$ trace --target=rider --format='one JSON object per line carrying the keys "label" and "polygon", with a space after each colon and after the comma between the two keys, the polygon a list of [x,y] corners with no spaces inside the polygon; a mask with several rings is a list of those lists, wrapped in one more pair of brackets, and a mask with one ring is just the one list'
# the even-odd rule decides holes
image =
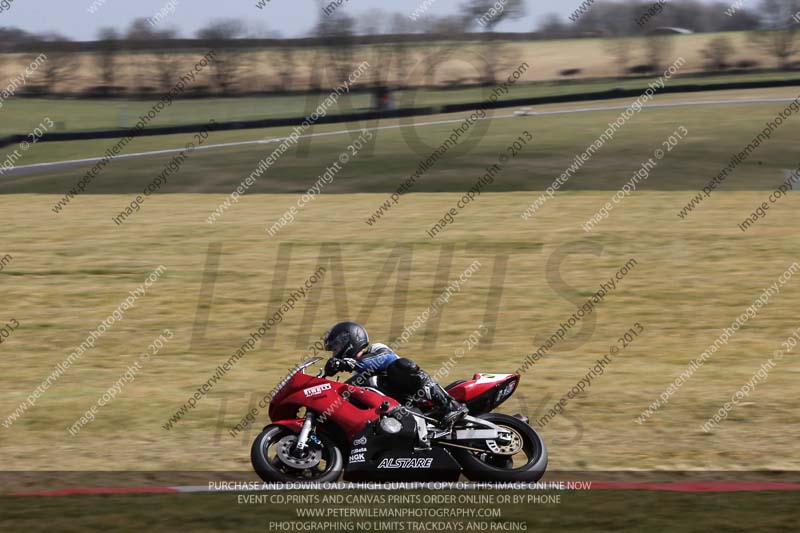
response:
{"label": "rider", "polygon": [[439,418],[442,426],[447,427],[467,414],[469,408],[454,399],[432,378],[410,359],[402,358],[386,345],[379,343],[370,344],[367,332],[361,325],[355,322],[348,321],[335,324],[324,336],[325,349],[333,354],[326,364],[325,374],[331,376],[343,370],[353,372],[368,379],[371,376],[385,371],[387,392],[398,398],[417,398],[421,396],[433,402],[435,406],[435,413]]}

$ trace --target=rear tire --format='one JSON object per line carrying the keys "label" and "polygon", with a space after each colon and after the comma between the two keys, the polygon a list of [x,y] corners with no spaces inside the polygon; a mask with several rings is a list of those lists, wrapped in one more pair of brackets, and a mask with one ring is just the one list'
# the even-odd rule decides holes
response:
{"label": "rear tire", "polygon": [[472,481],[495,482],[536,482],[542,477],[546,470],[548,459],[548,454],[544,441],[531,426],[513,417],[498,413],[489,413],[478,417],[494,424],[508,427],[519,433],[523,440],[523,449],[526,455],[527,462],[521,466],[513,468],[513,460],[509,465],[508,456],[496,455],[488,453],[479,454],[468,450],[454,448],[450,450],[461,465],[465,476]]}
{"label": "rear tire", "polygon": [[326,462],[321,469],[311,468],[304,470],[295,469],[281,462],[280,458],[269,456],[270,448],[284,438],[296,434],[281,426],[267,426],[255,439],[251,448],[251,462],[255,471],[265,482],[292,483],[302,482],[319,483],[334,482],[338,480],[342,472],[344,465],[342,454],[333,441],[323,434],[316,433],[323,445],[321,458]]}

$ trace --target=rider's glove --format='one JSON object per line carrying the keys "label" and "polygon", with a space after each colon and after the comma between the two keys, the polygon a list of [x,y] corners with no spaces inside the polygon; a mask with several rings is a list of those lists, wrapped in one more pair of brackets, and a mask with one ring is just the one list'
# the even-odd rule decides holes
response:
{"label": "rider's glove", "polygon": [[355,359],[348,358],[340,359],[341,363],[341,369],[344,370],[351,372],[355,370],[357,362]]}
{"label": "rider's glove", "polygon": [[332,377],[341,371],[347,371],[352,372],[356,366],[356,361],[353,359],[330,358],[326,363],[325,368],[325,374]]}
{"label": "rider's glove", "polygon": [[326,362],[325,369],[325,376],[334,376],[339,372],[341,368],[340,363],[341,365],[341,359],[335,358],[331,358]]}

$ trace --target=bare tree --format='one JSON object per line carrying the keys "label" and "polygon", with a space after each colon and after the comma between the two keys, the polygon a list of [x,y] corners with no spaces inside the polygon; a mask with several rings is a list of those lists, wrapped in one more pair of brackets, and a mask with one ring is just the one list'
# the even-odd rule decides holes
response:
{"label": "bare tree", "polygon": [[525,13],[525,4],[523,0],[507,0],[500,8],[495,0],[468,0],[468,2],[462,5],[462,11],[469,22],[470,26],[476,25],[484,31],[483,50],[485,59],[484,64],[483,82],[492,84],[496,82],[496,68],[504,63],[505,50],[501,42],[494,37],[494,28],[503,21],[522,17]]}
{"label": "bare tree", "polygon": [[[373,86],[382,86],[387,84],[392,64],[392,44],[384,41],[378,41],[366,48],[365,53],[369,55],[369,63],[371,67],[367,73]],[[381,9],[374,8],[366,11],[357,20],[358,34],[372,36],[384,35],[388,33],[390,27],[388,14]]]}
{"label": "bare tree", "polygon": [[453,38],[464,34],[467,30],[469,23],[464,15],[461,16],[429,17],[422,22],[423,34],[428,35],[428,40],[424,44],[424,48],[420,51],[422,56],[416,63],[414,70],[415,79],[408,82],[421,86],[435,85],[437,74],[443,69],[442,67],[454,58],[454,51],[461,52],[465,47],[460,41],[457,47],[446,40],[449,36]]}
{"label": "bare tree", "polygon": [[34,42],[38,39],[35,35],[20,29],[12,27],[0,27],[0,50],[9,51],[13,49],[16,45],[24,43]]}
{"label": "bare tree", "polygon": [[322,73],[327,66],[328,56],[327,50],[323,48],[317,48],[307,50],[308,57],[305,61],[309,68],[309,78],[308,89],[311,91],[320,91],[322,88]]}
{"label": "bare tree", "polygon": [[79,60],[78,54],[70,52],[51,52],[47,54],[47,60],[42,67],[43,76],[42,77],[45,90],[50,93],[56,92],[58,86],[71,81],[75,76],[76,71],[78,70]]}
{"label": "bare tree", "polygon": [[196,37],[202,40],[214,42],[224,42],[230,40],[242,38],[246,30],[245,25],[240,19],[219,19],[211,22],[196,33]]}
{"label": "bare tree", "polygon": [[212,22],[197,32],[197,37],[206,42],[216,52],[211,64],[211,76],[217,88],[224,94],[228,94],[240,81],[239,76],[246,62],[246,54],[242,49],[233,45],[232,40],[239,39],[244,36],[246,29],[245,24],[237,19],[220,19]]}
{"label": "bare tree", "polygon": [[660,71],[664,69],[667,61],[671,58],[674,47],[674,42],[673,35],[654,32],[644,36],[643,40],[647,56],[647,62],[652,71]]}
{"label": "bare tree", "polygon": [[388,15],[383,9],[377,8],[370,8],[364,12],[357,18],[356,25],[356,33],[363,35],[381,35],[386,33],[389,28],[389,19]]}
{"label": "bare tree", "polygon": [[138,18],[133,20],[126,32],[125,39],[133,41],[149,41],[174,39],[177,35],[177,30],[170,28],[159,30],[155,29],[153,25],[149,22],[147,18]]}
{"label": "bare tree", "polygon": [[211,76],[217,88],[224,94],[228,94],[232,92],[233,88],[242,83],[240,75],[247,62],[247,56],[243,50],[234,48],[218,48],[211,64]]}
{"label": "bare tree", "polygon": [[279,80],[279,89],[286,92],[292,88],[294,80],[294,74],[297,68],[297,57],[296,50],[288,46],[281,46],[274,51],[275,60],[277,64],[277,68]]}
{"label": "bare tree", "polygon": [[638,32],[634,14],[639,12],[640,6],[634,3],[629,3],[624,5],[608,4],[596,5],[581,22],[591,25],[592,31],[606,38],[604,42],[604,48],[612,57],[618,74],[624,75],[628,73],[635,45],[631,36]]}
{"label": "bare tree", "polygon": [[313,31],[314,35],[321,39],[328,57],[327,65],[333,70],[336,80],[328,80],[330,84],[337,85],[347,78],[353,70],[355,51],[355,36],[356,20],[341,11],[337,11],[330,15],[321,14],[318,22]]}
{"label": "bare tree", "polygon": [[153,53],[153,67],[155,71],[155,81],[162,92],[167,92],[172,89],[178,77],[178,72],[181,66],[178,57],[170,50],[160,50]]}
{"label": "bare tree", "polygon": [[758,29],[760,22],[760,18],[756,12],[743,8],[738,9],[734,12],[731,11],[731,4],[727,2],[716,2],[706,7],[709,11],[714,14],[722,13],[726,16],[720,17],[712,17],[709,31],[717,32],[720,31],[746,31]]}
{"label": "bare tree", "polygon": [[471,16],[473,23],[491,33],[497,25],[506,20],[513,19],[517,19],[525,15],[525,5],[524,0],[508,0],[499,8],[497,0],[469,0],[462,6],[462,10],[466,15]]}
{"label": "bare tree", "polygon": [[545,15],[536,29],[537,33],[542,37],[548,39],[555,39],[567,37],[570,31],[568,24],[564,23],[559,15],[554,13]]}
{"label": "bare tree", "polygon": [[800,35],[800,28],[794,19],[800,11],[800,0],[762,0],[760,6],[765,30],[753,33],[751,39],[766,50],[775,58],[779,68],[786,69],[791,68],[792,58],[798,50],[798,35]]}
{"label": "bare tree", "polygon": [[603,44],[608,53],[612,56],[619,75],[625,76],[629,70],[629,66],[631,62],[631,54],[633,47],[633,38],[625,36],[612,36],[605,40]]}
{"label": "bare tree", "polygon": [[[164,91],[168,91],[172,87],[175,73],[179,67],[176,55],[172,52],[169,40],[177,38],[177,31],[170,28],[161,30],[157,29],[145,18],[137,18],[132,21],[125,33],[125,40],[133,42],[139,42],[144,41],[161,48],[152,55],[153,61],[143,60],[136,62],[129,62],[129,68],[134,69],[134,78],[140,82],[146,80],[154,80],[157,87]],[[141,89],[146,87],[140,84]]]}
{"label": "bare tree", "polygon": [[77,69],[79,62],[77,53],[64,51],[60,44],[70,41],[67,37],[57,33],[48,32],[38,35],[33,42],[37,50],[44,49],[48,50],[46,54],[47,60],[38,68],[38,76],[40,88],[47,93],[55,93],[57,86],[72,79]]}
{"label": "bare tree", "polygon": [[408,84],[408,76],[414,66],[415,62],[413,55],[414,50],[409,41],[405,36],[413,32],[415,27],[406,15],[396,13],[391,16],[389,26],[389,30],[394,37],[394,41],[390,48],[390,65],[387,79],[391,81],[392,75],[392,69],[399,86],[404,86]]}
{"label": "bare tree", "polygon": [[116,78],[116,57],[120,49],[120,38],[118,32],[113,28],[103,28],[98,33],[98,50],[95,56],[95,60],[98,68],[102,85],[108,87],[113,86]]}
{"label": "bare tree", "polygon": [[18,28],[8,27],[0,27],[0,80],[6,80],[6,74],[4,64],[16,66],[14,56],[5,52],[10,52],[14,50],[17,45],[33,42],[37,40],[36,36]]}
{"label": "bare tree", "polygon": [[730,67],[730,59],[733,53],[733,46],[729,38],[720,36],[715,38],[710,41],[706,48],[703,49],[701,53],[706,58],[708,67],[715,70],[723,70]]}

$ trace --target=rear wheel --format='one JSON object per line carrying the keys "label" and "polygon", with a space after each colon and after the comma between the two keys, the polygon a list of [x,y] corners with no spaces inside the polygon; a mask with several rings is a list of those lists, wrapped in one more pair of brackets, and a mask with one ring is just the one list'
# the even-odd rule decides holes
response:
{"label": "rear wheel", "polygon": [[324,435],[317,434],[322,446],[318,448],[310,447],[302,453],[296,452],[297,435],[282,426],[269,426],[256,437],[251,448],[251,461],[255,470],[264,481],[285,483],[296,482],[309,482],[320,483],[337,481],[343,469],[343,460],[341,452],[331,440]]}
{"label": "rear wheel", "polygon": [[512,436],[511,442],[493,445],[494,451],[479,452],[455,448],[451,450],[461,465],[466,477],[473,481],[512,482],[534,482],[540,479],[546,470],[548,459],[547,450],[543,440],[531,426],[513,417],[498,413],[490,413],[478,417],[508,430]]}

